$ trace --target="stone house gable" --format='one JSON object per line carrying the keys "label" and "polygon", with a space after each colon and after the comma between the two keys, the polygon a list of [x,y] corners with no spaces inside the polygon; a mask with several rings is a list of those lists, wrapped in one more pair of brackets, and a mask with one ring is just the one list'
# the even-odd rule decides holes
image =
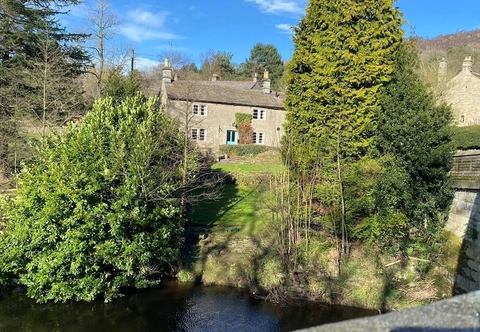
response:
{"label": "stone house gable", "polygon": [[284,131],[283,126],[286,112],[283,105],[285,98],[284,94],[270,91],[270,83],[267,72],[262,82],[252,81],[220,81],[215,75],[212,81],[192,81],[172,80],[170,69],[166,61],[163,72],[162,83],[160,91],[160,100],[167,114],[178,119],[182,130],[201,148],[208,149],[214,152],[218,152],[221,145],[238,145],[238,132],[235,117],[236,113],[252,114],[252,123],[254,144],[279,147]]}
{"label": "stone house gable", "polygon": [[[480,74],[472,72],[473,60],[468,56],[463,62],[462,71],[448,82],[445,93],[445,100],[452,108],[453,112],[454,124],[458,126],[466,126],[480,124]],[[442,60],[439,68],[440,74],[446,70],[446,61]]]}

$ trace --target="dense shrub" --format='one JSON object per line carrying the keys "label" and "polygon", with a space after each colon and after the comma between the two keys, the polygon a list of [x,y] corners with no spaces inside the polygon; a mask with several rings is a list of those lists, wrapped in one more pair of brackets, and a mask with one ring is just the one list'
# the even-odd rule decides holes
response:
{"label": "dense shrub", "polygon": [[458,150],[480,149],[480,125],[474,125],[476,126],[457,127],[453,127],[453,140],[455,145]]}
{"label": "dense shrub", "polygon": [[220,146],[220,152],[223,154],[241,156],[255,156],[268,150],[272,148],[271,147],[260,145],[249,144],[246,144],[242,145],[224,145]]}
{"label": "dense shrub", "polygon": [[69,126],[65,133],[52,136],[37,145],[38,158],[23,169],[19,177],[19,189],[15,198],[0,208],[6,215],[5,231],[0,235],[0,283],[7,285],[17,284],[27,286],[27,295],[40,301],[92,300],[103,294],[106,301],[120,295],[121,287],[145,287],[155,284],[161,277],[162,267],[177,260],[183,232],[183,220],[180,214],[180,201],[174,193],[181,183],[180,165],[183,139],[175,122],[158,110],[156,99],[146,100],[138,95],[117,104],[110,98],[97,101],[92,111],[86,115],[81,124]]}

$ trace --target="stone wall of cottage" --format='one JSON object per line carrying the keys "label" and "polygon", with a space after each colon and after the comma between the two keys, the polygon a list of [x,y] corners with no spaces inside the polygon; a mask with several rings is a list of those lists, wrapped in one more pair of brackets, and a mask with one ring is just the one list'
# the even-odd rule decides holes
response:
{"label": "stone wall of cottage", "polygon": [[462,71],[448,83],[445,99],[452,107],[455,124],[459,126],[464,126],[480,124],[480,75],[473,73],[472,68],[473,62],[471,58],[467,57],[463,63]]}
{"label": "stone wall of cottage", "polygon": [[[240,113],[252,114],[254,109],[265,110],[265,119],[252,119],[253,132],[262,132],[264,140],[263,145],[270,146],[279,147],[281,142],[281,138],[284,134],[283,124],[285,120],[286,111],[282,110],[269,109],[264,107],[256,107],[237,105],[229,105],[213,103],[190,102],[174,100],[168,102],[166,109],[169,116],[179,118],[181,129],[190,131],[192,128],[199,129],[205,129],[206,134],[205,141],[197,141],[196,143],[199,147],[209,149],[214,152],[218,152],[220,146],[226,144],[227,138],[227,131],[236,131],[235,114]],[[193,104],[206,105],[206,115],[192,115],[192,110]]]}

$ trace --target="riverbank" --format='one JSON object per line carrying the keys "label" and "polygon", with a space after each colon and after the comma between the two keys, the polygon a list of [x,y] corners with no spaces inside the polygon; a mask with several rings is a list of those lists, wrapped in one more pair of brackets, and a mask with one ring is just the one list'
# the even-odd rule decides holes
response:
{"label": "riverbank", "polygon": [[387,311],[402,309],[426,304],[451,296],[453,281],[460,244],[446,232],[441,247],[449,249],[440,252],[435,261],[430,261],[421,257],[400,258],[392,257],[373,248],[364,246],[360,242],[352,243],[349,258],[339,260],[337,253],[337,239],[320,227],[312,232],[308,242],[307,254],[291,268],[287,268],[280,257],[278,240],[268,205],[269,187],[269,174],[281,171],[278,155],[271,153],[253,158],[230,158],[214,166],[231,174],[237,182],[225,185],[222,198],[215,202],[206,202],[194,208],[192,224],[188,228],[187,244],[177,278],[183,281],[196,281],[211,285],[227,285],[245,288],[257,296],[276,302],[299,298],[326,303]]}
{"label": "riverbank", "polygon": [[208,285],[224,285],[244,288],[257,297],[274,302],[287,302],[293,299],[304,299],[318,302],[386,311],[402,309],[426,304],[451,296],[461,244],[458,238],[445,231],[440,250],[434,261],[413,255],[409,259],[393,257],[373,247],[368,247],[359,242],[351,243],[349,256],[340,260],[338,256],[338,239],[318,222],[310,225],[308,241],[300,242],[302,253],[290,267],[285,264],[285,256],[279,236],[280,229],[273,216],[275,207],[272,203],[275,193],[272,189],[272,178],[279,177],[283,170],[278,153],[269,151],[256,157],[230,158],[214,165],[214,169],[231,174],[232,181],[225,184],[218,200],[205,202],[194,207],[192,221],[187,228],[186,244],[179,266],[177,276],[180,281],[194,281]]}
{"label": "riverbank", "polygon": [[348,307],[330,306],[300,301],[292,303],[288,306],[277,305],[253,298],[243,290],[235,288],[218,286],[210,287],[188,283],[169,282],[165,281],[154,288],[138,290],[131,290],[110,303],[105,303],[100,299],[88,302],[53,303],[39,304],[19,290],[3,290],[0,297],[0,331],[5,332],[17,331],[28,332],[50,331],[61,332],[83,331],[94,332],[114,331],[118,332],[185,331],[227,331],[231,332],[258,331],[289,331],[336,322],[375,315],[377,312]]}

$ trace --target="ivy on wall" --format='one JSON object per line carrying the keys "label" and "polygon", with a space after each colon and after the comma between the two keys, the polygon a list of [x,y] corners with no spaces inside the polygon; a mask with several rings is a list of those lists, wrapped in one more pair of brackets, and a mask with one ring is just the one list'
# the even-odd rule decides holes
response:
{"label": "ivy on wall", "polygon": [[253,129],[251,124],[252,120],[252,116],[251,114],[243,113],[236,113],[235,115],[235,119],[238,131],[239,143],[240,144],[252,144],[253,142]]}

